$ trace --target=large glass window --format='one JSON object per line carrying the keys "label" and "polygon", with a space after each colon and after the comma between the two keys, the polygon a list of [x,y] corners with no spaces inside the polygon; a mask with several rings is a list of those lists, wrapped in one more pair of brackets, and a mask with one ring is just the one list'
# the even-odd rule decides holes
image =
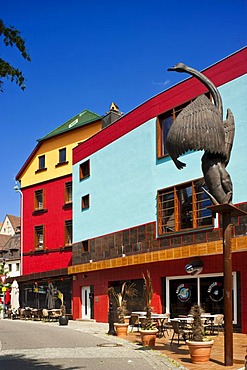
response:
{"label": "large glass window", "polygon": [[172,232],[184,231],[182,230],[197,228],[205,226],[210,226],[213,224],[213,220],[211,212],[207,207],[212,204],[207,194],[202,189],[197,180],[158,191],[158,231],[159,235],[163,235]]}
{"label": "large glass window", "polygon": [[189,312],[192,305],[196,304],[198,300],[197,293],[197,279],[176,279],[170,281],[170,309],[173,317],[177,317],[180,315],[187,315]]}
{"label": "large glass window", "polygon": [[[131,280],[127,281],[128,284],[132,284],[131,283],[135,284],[134,287],[136,290],[136,296],[134,297],[125,297],[126,299],[127,304],[126,306],[127,310],[127,314],[129,314],[133,311],[145,311],[145,303],[143,285],[143,279],[137,279],[135,280]],[[117,281],[113,282],[109,282],[109,287],[113,287],[116,292],[117,293],[121,292],[121,288],[123,283],[123,281]],[[117,311],[117,306],[116,301],[111,295],[110,300],[112,302],[114,311]]]}
{"label": "large glass window", "polygon": [[[20,301],[21,307],[29,307],[36,308],[40,309],[47,308],[47,291],[48,283],[47,279],[43,281],[38,281],[31,283],[23,283],[22,287],[20,290]],[[57,293],[60,291],[63,295],[64,302],[66,306],[66,313],[71,315],[72,290],[72,280],[64,276],[59,279],[55,280],[51,280],[54,287],[54,304],[56,309],[59,309],[61,305],[61,301]]]}
{"label": "large glass window", "polygon": [[[196,303],[200,305],[206,312],[213,314],[224,314],[224,278],[222,274],[216,274],[214,275],[199,275],[195,277],[178,277],[166,278],[166,287],[164,287],[164,291],[166,291],[166,312],[169,312],[172,318],[177,317],[180,315],[188,315],[192,305]],[[237,279],[235,271],[233,274],[233,320],[234,324],[237,324]]]}

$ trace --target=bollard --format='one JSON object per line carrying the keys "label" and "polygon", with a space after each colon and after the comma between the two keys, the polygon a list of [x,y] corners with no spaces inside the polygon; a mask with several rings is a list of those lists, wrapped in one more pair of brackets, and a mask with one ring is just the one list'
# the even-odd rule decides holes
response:
{"label": "bollard", "polygon": [[116,335],[116,332],[114,328],[114,313],[112,305],[112,303],[110,303],[109,306],[108,319],[109,325],[109,329],[108,334],[111,335]]}

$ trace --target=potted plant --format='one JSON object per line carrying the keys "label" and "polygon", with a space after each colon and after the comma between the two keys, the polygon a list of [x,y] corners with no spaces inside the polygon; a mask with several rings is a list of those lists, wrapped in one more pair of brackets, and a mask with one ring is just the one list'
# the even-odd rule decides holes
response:
{"label": "potted plant", "polygon": [[127,303],[126,298],[129,297],[131,298],[136,296],[137,291],[136,293],[135,285],[134,283],[130,283],[124,282],[121,287],[121,288],[120,292],[118,292],[112,287],[111,286],[108,290],[109,297],[113,297],[116,301],[117,305],[117,316],[118,322],[114,324],[117,336],[123,337],[122,336],[127,336],[127,332],[129,323],[125,323],[125,317],[127,310]]}
{"label": "potted plant", "polygon": [[208,362],[210,358],[211,350],[214,341],[207,337],[205,335],[203,324],[201,317],[201,315],[204,311],[200,306],[196,305],[191,307],[190,313],[193,317],[192,328],[191,326],[192,334],[191,339],[187,340],[186,342],[188,345],[192,362],[196,364],[204,363]]}
{"label": "potted plant", "polygon": [[152,311],[151,303],[153,295],[153,289],[152,282],[150,274],[150,273],[147,269],[146,276],[143,273],[142,275],[144,282],[144,295],[146,307],[146,317],[139,332],[140,332],[142,343],[145,346],[154,346],[155,344],[156,336],[158,332],[158,330],[156,326],[153,322],[151,317]]}
{"label": "potted plant", "polygon": [[66,314],[66,307],[63,301],[63,295],[58,289],[58,297],[61,301],[60,312],[61,310],[61,315],[59,317],[59,325],[68,325],[68,316]]}
{"label": "potted plant", "polygon": [[61,312],[61,315],[59,317],[59,325],[68,325],[68,316],[66,316],[66,308],[64,304],[62,304],[60,308]]}

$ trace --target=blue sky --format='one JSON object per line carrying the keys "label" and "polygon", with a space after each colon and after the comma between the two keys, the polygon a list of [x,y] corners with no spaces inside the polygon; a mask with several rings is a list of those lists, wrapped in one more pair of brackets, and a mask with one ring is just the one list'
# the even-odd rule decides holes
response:
{"label": "blue sky", "polygon": [[188,76],[165,71],[167,68],[181,61],[199,70],[204,69],[247,45],[247,0],[156,0],[92,1],[80,0],[10,0],[6,1],[0,0],[1,8],[1,18],[7,26],[12,25],[19,29],[32,59],[31,63],[24,60],[14,48],[6,48],[1,39],[0,44],[0,56],[22,70],[26,80],[26,89],[23,93],[16,84],[4,80],[4,93],[0,93],[1,151],[0,174],[0,221],[3,221],[6,214],[20,215],[20,197],[13,189],[16,175],[36,145],[36,140],[42,137],[86,108],[102,116],[108,110],[112,101],[116,103],[122,112],[126,113],[150,98]]}

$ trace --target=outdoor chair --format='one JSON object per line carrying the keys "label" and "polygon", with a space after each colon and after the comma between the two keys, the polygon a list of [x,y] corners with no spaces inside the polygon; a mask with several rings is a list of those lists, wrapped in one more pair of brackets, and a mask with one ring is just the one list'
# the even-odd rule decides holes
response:
{"label": "outdoor chair", "polygon": [[158,320],[156,322],[156,326],[158,330],[157,337],[160,338],[165,337],[165,334],[166,332],[168,336],[168,316],[167,318],[163,318],[163,319],[158,318]]}
{"label": "outdoor chair", "polygon": [[219,315],[215,315],[214,319],[211,325],[211,334],[214,334],[214,331],[217,330],[217,335],[219,335],[219,331],[221,327],[223,330],[223,326],[224,316],[223,314],[217,314]]}
{"label": "outdoor chair", "polygon": [[137,328],[138,332],[139,331],[141,324],[141,322],[139,318],[139,315],[135,314],[131,314],[129,321],[129,324],[131,328],[130,327],[131,331],[131,332],[135,329],[133,328]]}
{"label": "outdoor chair", "polygon": [[170,345],[172,345],[175,335],[177,335],[178,345],[179,345],[180,336],[182,336],[183,340],[186,341],[186,339],[189,339],[191,335],[191,330],[180,326],[180,322],[175,320],[171,320],[172,330],[173,328],[173,334],[171,340]]}
{"label": "outdoor chair", "polygon": [[29,307],[25,307],[24,311],[22,313],[23,319],[31,319],[32,317],[32,309]]}
{"label": "outdoor chair", "polygon": [[49,314],[47,309],[43,309],[42,312],[42,317],[43,321],[49,321]]}

